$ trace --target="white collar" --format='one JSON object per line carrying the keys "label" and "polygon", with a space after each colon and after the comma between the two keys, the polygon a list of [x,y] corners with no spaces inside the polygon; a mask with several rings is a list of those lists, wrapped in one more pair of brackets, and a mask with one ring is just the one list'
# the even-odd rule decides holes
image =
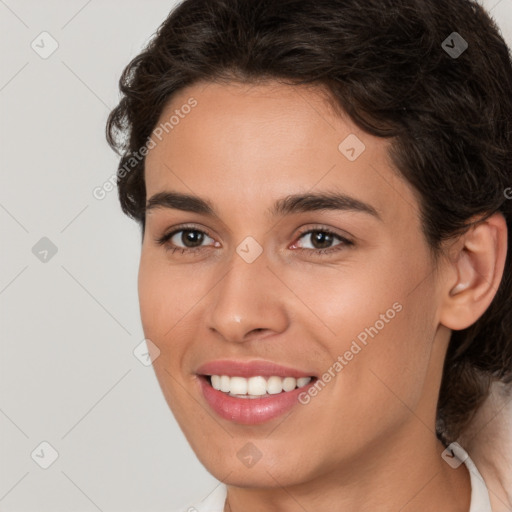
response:
{"label": "white collar", "polygon": [[471,499],[469,512],[492,512],[489,494],[487,487],[484,480],[479,471],[467,452],[462,447],[456,443],[452,443],[448,448],[452,448],[455,454],[466,466],[470,474],[471,490]]}

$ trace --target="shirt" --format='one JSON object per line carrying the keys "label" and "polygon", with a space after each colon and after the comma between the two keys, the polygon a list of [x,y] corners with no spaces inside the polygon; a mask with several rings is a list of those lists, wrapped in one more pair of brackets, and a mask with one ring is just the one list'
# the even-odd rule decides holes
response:
{"label": "shirt", "polygon": [[[468,512],[492,512],[488,489],[480,473],[466,451],[461,447],[458,444],[454,450],[455,454],[466,466],[469,471],[471,487],[471,495],[470,508]],[[227,493],[227,489],[225,485],[220,484],[217,488],[204,499],[195,505],[188,508],[185,512],[223,512]]]}

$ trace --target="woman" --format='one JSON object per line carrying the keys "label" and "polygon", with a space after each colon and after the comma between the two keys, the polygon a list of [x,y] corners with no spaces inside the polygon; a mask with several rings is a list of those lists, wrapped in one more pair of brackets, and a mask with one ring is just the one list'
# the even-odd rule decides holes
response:
{"label": "woman", "polygon": [[122,155],[117,173],[122,210],[140,222],[143,236],[139,276],[140,314],[155,370],[166,400],[200,461],[223,485],[195,510],[222,511],[422,511],[485,512],[508,506],[509,490],[483,479],[463,439],[494,381],[509,389],[512,378],[511,254],[507,234],[512,222],[512,202],[506,195],[512,183],[512,67],[508,50],[494,23],[477,3],[468,0],[430,1],[282,0],[185,0],[171,13],[147,48],[128,65],[121,79],[122,99],[108,120],[108,141]]}

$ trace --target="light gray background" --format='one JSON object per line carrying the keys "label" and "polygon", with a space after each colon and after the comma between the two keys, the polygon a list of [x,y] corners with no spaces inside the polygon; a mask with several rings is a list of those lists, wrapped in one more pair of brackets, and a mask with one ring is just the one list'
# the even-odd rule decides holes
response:
{"label": "light gray background", "polygon": [[[0,216],[2,244],[0,270],[0,320],[1,324],[0,385],[0,510],[7,512],[36,511],[169,511],[183,509],[211,491],[217,484],[196,459],[166,405],[151,366],[144,366],[132,353],[145,337],[140,326],[136,282],[140,243],[139,226],[121,214],[115,189],[102,200],[95,199],[91,192],[115,174],[117,159],[105,143],[104,132],[107,115],[118,99],[117,82],[124,66],[138,53],[177,2],[169,1],[74,0],[70,1],[0,0],[0,130],[1,149]],[[491,0],[483,2],[499,23],[508,42],[512,45],[512,0]],[[48,237],[59,251],[43,263],[32,252],[33,246],[43,237]],[[51,41],[40,42],[40,33],[47,30],[60,46],[45,60],[31,48],[32,40],[47,50]],[[49,461],[50,451],[41,442],[51,443],[59,456],[47,470],[37,464]]]}

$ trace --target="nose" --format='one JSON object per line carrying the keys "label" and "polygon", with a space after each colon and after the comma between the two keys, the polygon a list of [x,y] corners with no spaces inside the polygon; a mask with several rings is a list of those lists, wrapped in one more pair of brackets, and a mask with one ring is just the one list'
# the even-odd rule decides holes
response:
{"label": "nose", "polygon": [[284,303],[282,285],[268,267],[263,253],[253,263],[248,263],[234,253],[219,282],[209,296],[208,311],[206,315],[208,327],[227,341],[234,342],[244,342],[257,338],[285,331],[288,326],[289,320]]}

